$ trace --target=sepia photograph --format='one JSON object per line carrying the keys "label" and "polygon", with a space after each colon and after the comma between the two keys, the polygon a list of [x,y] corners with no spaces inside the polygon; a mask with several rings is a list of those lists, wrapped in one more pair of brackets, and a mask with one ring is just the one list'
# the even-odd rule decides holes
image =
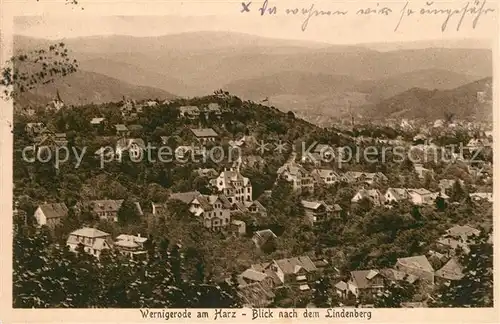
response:
{"label": "sepia photograph", "polygon": [[[371,319],[369,308],[493,308],[493,273],[493,130],[495,91],[493,62],[498,32],[458,34],[459,29],[473,31],[482,24],[495,26],[496,6],[477,2],[474,8],[441,16],[432,33],[414,32],[398,35],[398,29],[410,24],[405,12],[391,7],[344,11],[327,2],[287,8],[282,2],[231,3],[233,15],[84,15],[87,4],[68,1],[61,4],[83,14],[61,15],[55,14],[19,15],[12,18],[12,54],[2,60],[2,101],[12,102],[12,190],[12,221],[12,285],[12,309],[102,308],[141,309],[141,318],[183,318],[183,313],[155,314],[153,309],[223,309],[252,308],[246,319],[266,318],[265,309],[328,309],[326,317],[341,317],[339,308]],[[356,17],[394,14],[389,31],[373,36],[368,25],[352,35],[319,28],[351,14]],[[215,317],[232,317],[222,312]]]}

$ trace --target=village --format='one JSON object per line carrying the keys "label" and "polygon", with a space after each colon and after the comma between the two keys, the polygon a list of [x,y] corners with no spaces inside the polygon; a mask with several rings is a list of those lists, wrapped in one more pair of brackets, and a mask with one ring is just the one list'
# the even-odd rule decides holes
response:
{"label": "village", "polygon": [[[253,258],[239,264],[240,271],[222,269],[215,277],[230,284],[235,281],[238,295],[248,307],[297,306],[304,300],[311,306],[311,296],[317,293],[322,278],[329,278],[327,300],[346,306],[373,307],[393,284],[410,285],[414,291],[403,307],[426,307],[435,288],[465,277],[461,256],[470,252],[469,246],[484,230],[492,227],[492,163],[487,154],[491,151],[492,139],[491,125],[464,121],[438,120],[426,123],[420,121],[402,120],[381,127],[389,127],[400,134],[391,138],[353,134],[354,125],[332,131],[342,141],[350,142],[350,147],[402,147],[425,157],[426,151],[439,151],[450,158],[444,163],[404,160],[405,174],[397,171],[395,166],[375,168],[366,164],[347,163],[347,167],[338,167],[336,163],[349,147],[318,140],[309,154],[303,155],[292,143],[275,171],[269,171],[269,156],[277,153],[260,154],[258,144],[262,139],[256,132],[240,123],[243,130],[229,131],[227,117],[235,113],[227,94],[221,92],[207,98],[203,103],[186,105],[180,102],[151,100],[139,103],[125,98],[118,106],[119,115],[114,111],[95,116],[95,106],[87,109],[87,124],[81,134],[63,114],[67,109],[59,94],[43,113],[50,112],[52,121],[40,121],[40,112],[24,111],[22,136],[15,145],[31,145],[35,152],[46,150],[50,153],[59,147],[84,145],[87,132],[95,145],[86,162],[90,168],[104,158],[111,166],[145,156],[146,143],[153,142],[159,146],[169,145],[173,150],[176,163],[187,161],[194,178],[204,180],[201,185],[175,189],[175,184],[152,199],[133,198],[127,194],[114,200],[103,194],[95,199],[72,199],[71,205],[59,195],[34,200],[32,210],[24,210],[20,200],[26,200],[26,190],[15,195],[14,217],[21,220],[17,226],[32,226],[45,229],[53,233],[65,223],[65,218],[91,214],[85,220],[77,222],[81,227],[72,229],[61,238],[69,250],[76,253],[86,252],[98,260],[105,251],[117,251],[130,260],[145,262],[148,258],[147,246],[152,232],[115,232],[127,221],[123,215],[132,215],[156,228],[160,219],[175,222],[175,204],[181,204],[210,236],[223,235],[224,240],[237,240],[252,251]],[[293,222],[283,224],[284,230],[299,223],[318,237],[319,233],[367,213],[399,213],[405,207],[414,215],[459,208],[464,204],[486,212],[473,219],[461,214],[454,223],[446,222],[439,223],[439,235],[431,241],[417,242],[419,254],[402,257],[390,256],[394,263],[381,267],[352,268],[339,261],[339,250],[332,255],[329,247],[311,242],[313,249],[303,249],[301,254],[277,253],[285,248],[281,236],[284,231],[269,225],[277,205],[289,201],[275,201],[270,205],[280,187],[285,185],[295,199],[297,215]],[[237,149],[239,156],[228,164],[207,162],[206,150],[222,143],[226,150]],[[153,135],[148,134],[149,125],[141,124],[161,109],[167,109],[177,122],[166,127],[158,123]],[[467,134],[468,139],[460,152],[447,149],[443,137],[452,137],[459,132]],[[262,188],[262,180],[247,175],[250,168],[253,173],[272,173],[276,176]],[[48,161],[48,166],[56,177],[64,176],[69,166],[58,168]],[[102,172],[115,172],[119,177],[120,169],[107,171],[106,166]],[[258,105],[261,110],[273,109],[264,105]]]}

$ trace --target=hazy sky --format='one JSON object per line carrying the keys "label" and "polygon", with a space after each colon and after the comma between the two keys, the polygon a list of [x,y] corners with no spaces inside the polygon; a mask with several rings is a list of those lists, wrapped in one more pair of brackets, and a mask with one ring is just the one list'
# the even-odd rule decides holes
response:
{"label": "hazy sky", "polygon": [[[84,10],[59,3],[46,3],[42,6],[35,5],[20,10],[19,5],[12,9],[15,34],[54,39],[94,35],[120,34],[138,36],[153,36],[193,31],[208,30],[242,32],[266,37],[309,40],[338,44],[348,44],[391,41],[459,39],[464,38],[484,38],[489,39],[498,34],[498,26],[497,11],[484,14],[479,17],[475,29],[472,22],[477,15],[465,14],[460,30],[456,30],[461,14],[455,14],[449,19],[446,29],[442,31],[443,24],[446,19],[446,14],[423,15],[418,12],[425,2],[413,1],[405,8],[414,10],[415,14],[403,17],[397,31],[395,30],[406,2],[379,3],[359,2],[354,3],[327,1],[314,2],[272,1],[268,2],[268,9],[276,5],[277,14],[261,16],[258,8],[262,6],[262,2],[250,4],[250,12],[241,13],[242,8],[241,1],[225,2],[206,1],[189,2],[165,2],[141,0],[142,6],[132,1],[126,1],[119,4],[112,0],[103,2],[84,3]],[[310,9],[314,5],[313,11],[347,11],[347,15],[311,16],[304,31],[304,23],[308,15],[301,12],[302,8]],[[360,9],[369,7],[379,9],[387,6],[393,10],[388,16],[382,15],[361,16],[355,13]],[[426,9],[462,9],[466,3],[454,1],[451,5],[436,4]],[[497,8],[496,1],[485,5],[482,9]],[[286,13],[286,9],[298,8],[299,12],[295,15]],[[20,17],[16,15],[40,15]]]}

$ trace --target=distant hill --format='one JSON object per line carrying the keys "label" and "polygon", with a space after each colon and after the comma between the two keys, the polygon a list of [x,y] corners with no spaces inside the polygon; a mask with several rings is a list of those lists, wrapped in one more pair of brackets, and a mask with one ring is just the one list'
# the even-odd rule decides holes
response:
{"label": "distant hill", "polygon": [[[492,51],[481,47],[469,49],[459,47],[468,43],[443,41],[391,44],[397,47],[387,52],[377,51],[377,44],[335,45],[313,42],[266,38],[247,34],[227,32],[192,32],[155,37],[109,36],[82,37],[63,40],[71,55],[79,61],[81,72],[96,73],[112,78],[111,89],[106,90],[107,82],[101,82],[103,95],[91,90],[89,95],[81,96],[82,100],[101,100],[114,97],[122,92],[115,85],[120,81],[126,84],[125,88],[133,86],[147,86],[138,91],[143,94],[158,91],[189,97],[202,96],[221,88],[236,94],[245,99],[259,100],[270,96],[272,104],[285,111],[291,110],[311,115],[340,116],[350,106],[374,106],[380,102],[413,88],[432,90],[449,90],[492,75]],[[15,49],[22,51],[47,46],[54,42],[19,36],[14,39]],[[84,94],[88,90],[80,89]]]}
{"label": "distant hill", "polygon": [[190,85],[185,84],[183,81],[177,78],[152,71],[145,70],[135,65],[126,63],[99,58],[80,61],[79,68],[82,70],[101,74],[120,80],[127,80],[127,82],[134,85],[151,87],[161,89],[176,94],[183,95],[189,92]]}
{"label": "distant hill", "polygon": [[133,85],[98,73],[79,71],[48,84],[40,86],[31,92],[23,93],[17,102],[20,105],[44,105],[51,101],[55,96],[58,90],[64,102],[68,105],[78,105],[94,103],[102,103],[116,101],[120,101],[125,96],[136,100],[153,99],[160,98],[158,99],[175,98],[173,94],[156,88]]}
{"label": "distant hill", "polygon": [[469,75],[454,72],[442,69],[426,69],[403,73],[393,76],[373,81],[361,82],[357,91],[369,94],[368,100],[375,102],[394,96],[402,92],[416,87],[431,90],[435,89],[442,90],[452,89],[469,83],[478,79],[477,77]]}
{"label": "distant hill", "polygon": [[[151,82],[162,76],[179,80],[189,88],[185,95],[200,96],[238,80],[253,79],[289,71],[318,74],[345,75],[361,80],[378,80],[416,71],[438,69],[473,76],[477,79],[492,76],[492,54],[490,49],[467,49],[445,48],[409,49],[386,52],[375,51],[361,45],[355,46],[334,45],[322,43],[265,38],[246,34],[222,32],[195,32],[155,37],[105,36],[83,37],[63,40],[72,55],[80,61],[82,68],[117,78],[128,83],[135,84],[137,79],[148,80],[151,72],[157,75]],[[50,41],[17,36],[14,41],[15,48],[19,50],[33,49],[42,44],[48,45]],[[136,73],[127,74],[121,71],[124,63]],[[175,89],[165,89],[166,84],[157,83],[156,87],[175,93]],[[109,67],[101,69],[102,64],[94,65],[97,61],[109,63]]]}
{"label": "distant hill", "polygon": [[313,96],[316,95],[331,95],[342,92],[349,91],[353,91],[357,86],[359,81],[347,75],[335,75],[295,71],[286,71],[278,73],[249,79],[234,81],[222,87],[230,92],[243,97],[255,100],[268,96],[274,96],[287,94]]}
{"label": "distant hill", "polygon": [[485,78],[450,90],[430,90],[418,88],[413,88],[397,95],[382,101],[375,105],[365,107],[367,113],[371,115],[375,118],[379,116],[391,117],[418,118],[432,119],[443,118],[445,112],[453,112],[457,118],[491,118],[492,111],[492,107],[491,103],[480,103],[477,97],[477,92],[482,91],[486,91],[491,100],[491,90],[492,78]]}

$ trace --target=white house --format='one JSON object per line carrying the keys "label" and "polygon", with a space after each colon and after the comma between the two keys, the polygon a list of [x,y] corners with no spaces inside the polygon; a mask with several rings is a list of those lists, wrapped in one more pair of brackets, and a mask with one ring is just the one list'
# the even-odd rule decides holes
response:
{"label": "white house", "polygon": [[229,227],[230,223],[230,214],[231,204],[227,198],[222,195],[218,196],[216,195],[199,195],[190,202],[190,211],[201,220],[205,228],[214,230],[218,230]]}
{"label": "white house", "polygon": [[[408,189],[408,192],[411,200],[414,205],[430,205],[434,203],[436,198],[438,197],[439,193],[434,193],[424,188],[419,188],[415,189]],[[445,199],[449,198],[446,195],[442,194],[440,195]]]}
{"label": "white house", "polygon": [[293,189],[295,191],[307,191],[311,192],[314,191],[314,180],[312,176],[308,173],[306,169],[299,165],[297,165],[293,162],[287,163],[278,169],[277,174],[280,176],[284,177],[285,180],[292,183]]}
{"label": "white house", "polygon": [[385,202],[386,204],[394,202],[400,202],[405,200],[409,200],[410,196],[407,189],[405,188],[388,188],[384,196]]}
{"label": "white house", "polygon": [[312,176],[316,182],[317,183],[323,183],[327,185],[332,185],[339,181],[340,177],[336,172],[330,169],[314,169],[311,173]]}
{"label": "white house", "polygon": [[124,254],[129,256],[131,259],[135,259],[141,256],[143,256],[147,253],[145,250],[144,244],[147,240],[147,238],[143,237],[139,234],[137,236],[125,234],[122,234],[115,238],[114,246],[117,250]]}
{"label": "white house", "polygon": [[360,189],[356,194],[351,200],[352,203],[356,203],[365,198],[366,198],[370,201],[375,205],[381,205],[383,202],[384,195],[381,194],[379,190],[375,189]]}
{"label": "white house", "polygon": [[84,251],[88,253],[97,257],[101,255],[102,251],[107,250],[112,248],[112,242],[111,235],[107,233],[94,228],[85,227],[75,231],[70,234],[67,240],[67,245],[71,251],[76,252],[79,245],[83,245]]}
{"label": "white house", "polygon": [[34,214],[36,220],[38,225],[41,226],[45,225],[51,228],[53,228],[59,224],[60,224],[61,220],[68,215],[68,210],[67,206],[63,203],[51,203],[39,205]]}
{"label": "white house", "polygon": [[242,176],[239,170],[232,168],[228,170],[227,169],[220,173],[219,177],[210,181],[216,187],[218,191],[226,196],[230,203],[241,202],[252,202],[252,186],[249,178]]}

